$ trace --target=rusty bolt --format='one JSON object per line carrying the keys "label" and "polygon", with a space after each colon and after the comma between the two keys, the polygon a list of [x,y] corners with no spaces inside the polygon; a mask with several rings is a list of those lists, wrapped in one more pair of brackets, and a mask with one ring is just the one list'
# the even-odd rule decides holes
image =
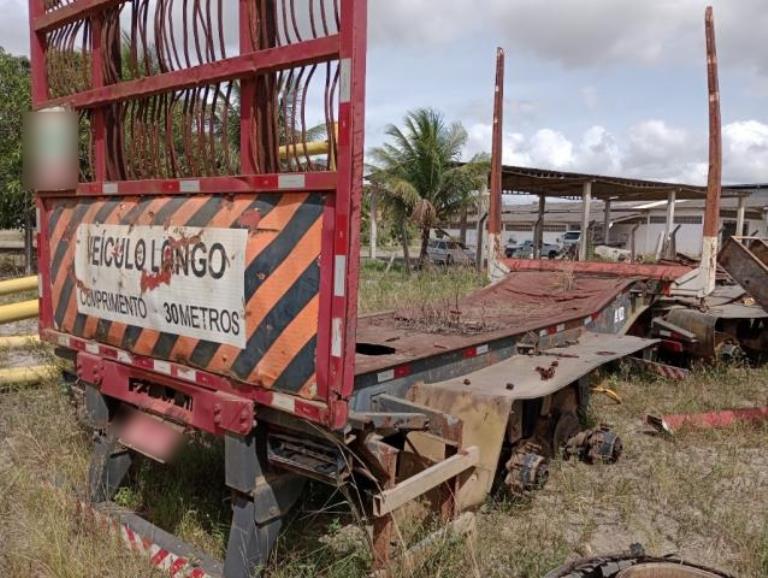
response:
{"label": "rusty bolt", "polygon": [[469,378],[465,378],[463,382],[465,386],[466,385],[471,385],[471,380]]}
{"label": "rusty bolt", "polygon": [[513,388],[515,387],[513,383],[507,383],[506,385],[506,389],[511,391],[511,390],[515,389]]}

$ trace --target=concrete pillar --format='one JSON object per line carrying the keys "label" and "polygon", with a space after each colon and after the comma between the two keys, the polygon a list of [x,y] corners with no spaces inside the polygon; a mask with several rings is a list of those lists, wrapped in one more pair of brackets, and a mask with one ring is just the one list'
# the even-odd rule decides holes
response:
{"label": "concrete pillar", "polygon": [[768,208],[764,208],[763,211],[764,231],[764,236],[768,237]]}
{"label": "concrete pillar", "polygon": [[534,234],[534,238],[533,257],[540,260],[542,252],[544,227],[544,218],[546,206],[546,196],[542,194],[543,195],[539,195],[538,217]]}
{"label": "concrete pillar", "polygon": [[369,215],[370,222],[369,257],[374,261],[377,257],[377,202],[378,192],[375,188],[371,188],[370,195],[370,217]]}
{"label": "concrete pillar", "polygon": [[582,195],[583,207],[582,223],[579,248],[579,261],[585,261],[587,257],[588,239],[588,231],[591,213],[590,211],[592,194],[592,181],[584,182]]}
{"label": "concrete pillar", "polygon": [[645,245],[644,250],[645,248],[644,255],[646,251],[647,252],[652,251],[651,232],[650,234],[651,228],[651,217],[650,210],[647,210],[645,216]]}
{"label": "concrete pillar", "polygon": [[675,213],[676,203],[676,191],[674,190],[669,192],[668,197],[668,203],[664,238],[666,243],[670,243],[672,231],[674,230]]}
{"label": "concrete pillar", "polygon": [[605,200],[604,214],[603,227],[603,243],[607,245],[610,241],[610,224],[611,208],[612,202],[610,198]]}
{"label": "concrete pillar", "polygon": [[742,195],[738,197],[737,219],[736,232],[736,237],[745,236],[744,229],[746,213],[746,197]]}

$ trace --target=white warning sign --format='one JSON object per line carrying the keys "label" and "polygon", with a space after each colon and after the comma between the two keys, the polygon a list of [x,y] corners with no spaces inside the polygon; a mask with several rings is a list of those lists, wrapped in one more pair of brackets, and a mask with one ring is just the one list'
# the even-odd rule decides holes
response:
{"label": "white warning sign", "polygon": [[78,312],[103,319],[179,335],[246,348],[246,335],[244,301],[245,256],[248,235],[246,230],[213,228],[105,225],[83,224],[78,227],[75,261]]}

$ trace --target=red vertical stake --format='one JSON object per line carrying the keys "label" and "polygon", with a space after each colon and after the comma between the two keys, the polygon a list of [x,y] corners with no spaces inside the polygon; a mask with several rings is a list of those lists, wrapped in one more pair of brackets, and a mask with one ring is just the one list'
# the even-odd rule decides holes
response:
{"label": "red vertical stake", "polygon": [[497,48],[497,56],[493,122],[492,133],[492,149],[488,230],[491,235],[500,235],[501,231],[502,195],[502,168],[503,146],[503,128],[505,56],[503,48]]}
{"label": "red vertical stake", "polygon": [[[34,25],[37,19],[46,13],[44,0],[30,0],[29,4],[30,18],[30,49],[31,71],[31,93],[32,105],[34,109],[42,107],[48,98],[48,86],[45,63],[46,42],[44,33],[37,33],[34,29]],[[52,324],[52,307],[50,287],[50,257],[47,242],[47,235],[41,234],[47,231],[47,215],[45,211],[44,202],[41,198],[37,197],[35,201],[37,209],[37,253],[40,283],[39,300],[40,313],[39,318],[39,327],[41,332]]]}
{"label": "red vertical stake", "polygon": [[364,149],[364,124],[367,17],[367,2],[358,0],[342,0],[341,4],[339,116],[337,214],[334,248],[334,296],[332,308],[331,364],[329,400],[331,404],[331,427],[342,428],[347,418],[347,406],[345,401],[353,392],[356,343],[357,303],[360,244],[360,208],[362,192]]}
{"label": "red vertical stake", "polygon": [[703,236],[713,238],[717,237],[719,232],[720,206],[722,182],[722,141],[720,93],[716,39],[713,10],[711,6],[706,9],[705,21],[707,58],[709,114],[709,164],[708,183]]}
{"label": "red vertical stake", "polygon": [[[104,107],[93,109],[91,122],[92,123],[94,171],[93,178],[94,182],[102,182],[107,180],[106,169],[106,132]],[[92,88],[101,88],[105,85],[104,74],[104,50],[102,30],[103,26],[103,15],[99,13],[91,17],[91,70]]]}
{"label": "red vertical stake", "polygon": [[[241,81],[240,99],[241,103],[240,122],[240,146],[241,174],[251,175],[257,172],[254,160],[253,142],[255,83],[253,78],[244,77]],[[254,4],[253,0],[239,0],[239,46],[241,55],[255,51],[253,32],[251,28],[252,18],[251,10]]]}
{"label": "red vertical stake", "polygon": [[45,13],[45,9],[44,0],[30,0],[29,4],[30,18],[30,49],[31,71],[31,92],[33,108],[38,108],[48,99],[48,91],[45,61],[45,35],[37,33],[34,29],[34,24],[37,19]]}

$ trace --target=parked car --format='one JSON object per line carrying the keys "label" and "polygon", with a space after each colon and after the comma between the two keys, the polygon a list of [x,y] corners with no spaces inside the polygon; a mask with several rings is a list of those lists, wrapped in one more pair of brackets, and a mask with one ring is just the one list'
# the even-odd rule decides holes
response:
{"label": "parked car", "polygon": [[566,249],[572,246],[580,244],[581,235],[581,231],[567,231],[562,237],[558,239],[558,242],[562,244],[563,248]]}
{"label": "parked car", "polygon": [[430,261],[435,264],[446,265],[460,264],[467,265],[473,263],[475,256],[473,251],[460,242],[447,239],[430,239],[427,249],[427,254]]}
{"label": "parked car", "polygon": [[[532,240],[527,240],[520,244],[515,246],[506,245],[505,250],[505,254],[507,258],[531,258],[533,254],[534,245]],[[559,245],[546,242],[542,244],[541,256],[546,258],[553,259],[557,257],[561,252],[561,248]]]}

